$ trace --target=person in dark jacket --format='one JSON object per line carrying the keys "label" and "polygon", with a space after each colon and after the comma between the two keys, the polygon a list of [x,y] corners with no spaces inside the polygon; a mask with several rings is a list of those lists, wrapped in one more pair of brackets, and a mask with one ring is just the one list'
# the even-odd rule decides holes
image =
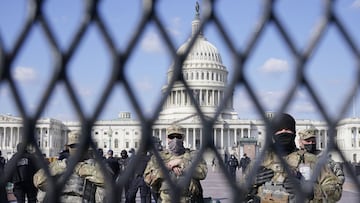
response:
{"label": "person in dark jacket", "polygon": [[[118,175],[118,179],[122,176],[126,169],[129,162],[130,158],[128,155],[126,150],[122,150],[120,154],[120,156],[118,160],[119,168]],[[127,192],[128,192],[131,181],[131,178],[129,178],[124,185],[124,191],[126,197]]]}
{"label": "person in dark jacket", "polygon": [[228,167],[231,177],[235,178],[234,179],[235,181],[236,175],[236,171],[238,168],[239,164],[238,160],[235,156],[235,155],[232,154],[229,159],[227,163],[228,163]]}
{"label": "person in dark jacket", "polygon": [[[8,202],[7,198],[7,194],[5,184],[4,182],[3,185],[0,185],[0,202]],[[2,157],[2,153],[0,149],[0,174],[4,174],[4,169],[6,161],[4,157]]]}
{"label": "person in dark jacket", "polygon": [[242,170],[242,174],[244,174],[246,170],[248,165],[250,164],[251,160],[247,155],[248,154],[244,153],[242,158],[240,160],[240,166],[239,166]]}
{"label": "person in dark jacket", "polygon": [[9,161],[9,163],[16,160],[13,159],[20,153],[20,150],[24,149],[24,153],[19,160],[18,158],[16,165],[16,169],[12,173],[12,179],[11,181],[14,185],[13,192],[16,198],[18,203],[25,203],[25,199],[27,196],[28,203],[36,203],[37,189],[33,183],[33,177],[36,172],[39,168],[36,163],[36,159],[34,155],[29,153],[23,143],[19,143],[17,146],[17,151],[14,155]]}
{"label": "person in dark jacket", "polygon": [[[151,201],[151,190],[149,186],[145,183],[143,176],[143,174],[149,160],[150,160],[150,156],[145,153],[140,153],[136,155],[133,156],[140,156],[140,159],[136,166],[135,171],[134,177],[130,183],[129,189],[128,190],[126,194],[126,203],[135,203],[136,195],[139,188],[140,190],[141,203],[150,203]],[[135,159],[135,157],[132,157],[130,161]]]}
{"label": "person in dark jacket", "polygon": [[108,150],[107,155],[108,156],[106,160],[106,163],[111,170],[112,176],[113,174],[113,178],[115,181],[117,177],[119,172],[119,165],[118,160],[114,157],[113,156],[113,150]]}

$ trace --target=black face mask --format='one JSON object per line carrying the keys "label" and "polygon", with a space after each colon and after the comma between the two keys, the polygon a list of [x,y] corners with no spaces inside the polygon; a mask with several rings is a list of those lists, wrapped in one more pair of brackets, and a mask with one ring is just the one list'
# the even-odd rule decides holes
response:
{"label": "black face mask", "polygon": [[291,133],[282,133],[280,134],[274,135],[274,139],[277,146],[279,146],[280,150],[281,151],[286,154],[286,155],[291,153],[292,152],[296,149],[296,146],[294,141],[295,137],[295,134]]}
{"label": "black face mask", "polygon": [[170,139],[168,143],[169,149],[172,153],[176,155],[180,155],[184,153],[185,151],[185,149],[183,145],[183,141],[182,139],[174,138],[172,139]]}
{"label": "black face mask", "polygon": [[304,144],[304,148],[307,152],[312,153],[314,154],[316,150],[316,144]]}

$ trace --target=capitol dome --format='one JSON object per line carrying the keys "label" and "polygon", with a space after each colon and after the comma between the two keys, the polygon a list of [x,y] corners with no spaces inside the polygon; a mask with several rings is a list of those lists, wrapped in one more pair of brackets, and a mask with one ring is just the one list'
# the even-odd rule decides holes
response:
{"label": "capitol dome", "polygon": [[[201,61],[205,61],[222,65],[222,60],[220,55],[217,49],[214,45],[207,41],[205,37],[204,37],[200,34],[197,38],[186,59],[184,63],[188,62],[186,63],[192,62],[197,63]],[[177,51],[178,54],[183,54],[186,50],[189,45],[190,42],[190,38],[187,42],[180,46],[180,47]]]}
{"label": "capitol dome", "polygon": [[[187,56],[182,65],[182,70],[183,78],[191,89],[191,93],[187,92],[182,82],[176,81],[164,105],[159,117],[159,120],[179,120],[190,117],[197,114],[194,105],[195,105],[189,94],[193,95],[197,104],[198,104],[205,115],[211,117],[215,114],[218,107],[224,98],[227,83],[228,73],[225,66],[223,65],[221,56],[217,48],[204,37],[203,33],[199,31],[201,23],[200,22],[199,10],[197,10],[194,20],[192,22],[192,33],[188,40],[178,48],[177,53],[180,55],[185,53],[190,45],[191,40],[196,38]],[[221,115],[222,119],[238,119],[237,114],[234,110],[233,105],[233,100],[232,96],[227,101],[227,103]],[[167,74],[167,80],[168,84],[164,85],[162,90],[164,94],[168,88],[171,82],[174,71],[174,65],[172,64],[169,68]]]}

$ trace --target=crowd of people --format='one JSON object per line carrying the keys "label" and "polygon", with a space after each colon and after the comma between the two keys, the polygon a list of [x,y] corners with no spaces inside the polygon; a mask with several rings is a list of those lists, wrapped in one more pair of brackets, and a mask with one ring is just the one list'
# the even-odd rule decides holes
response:
{"label": "crowd of people", "polygon": [[[119,157],[115,157],[113,150],[108,150],[105,156],[102,148],[95,151],[89,150],[76,165],[72,173],[68,175],[61,193],[60,202],[76,202],[99,203],[105,201],[106,179],[101,169],[101,165],[105,166],[107,172],[116,184],[122,181],[124,193],[123,198],[126,203],[134,203],[139,190],[141,203],[160,202],[164,203],[171,202],[174,198],[181,202],[204,202],[203,189],[200,182],[207,177],[208,170],[206,162],[202,157],[195,167],[191,166],[199,151],[184,148],[184,129],[178,125],[171,125],[166,129],[167,147],[162,147],[158,139],[155,143],[155,147],[150,149],[157,150],[159,156],[155,156],[151,150],[147,152],[131,150],[122,150]],[[298,132],[299,139],[298,148],[295,143],[296,131],[296,125],[295,120],[291,115],[282,113],[275,117],[273,124],[272,145],[266,152],[259,167],[255,165],[245,152],[239,161],[235,153],[223,159],[228,171],[229,175],[234,181],[252,183],[242,201],[247,202],[336,202],[341,198],[345,176],[341,166],[329,157],[326,163],[315,180],[312,176],[317,162],[322,153],[316,149],[316,140],[314,132],[308,129]],[[18,203],[26,202],[30,203],[56,201],[51,199],[54,195],[46,193],[54,192],[48,188],[49,181],[53,182],[65,174],[69,164],[68,159],[77,154],[79,145],[80,131],[71,131],[68,135],[68,140],[65,150],[59,153],[58,159],[49,163],[49,171],[43,169],[38,163],[34,154],[30,153],[22,143],[18,144],[17,149],[20,154],[16,153],[8,162],[16,161],[16,170],[7,171],[6,162],[2,157],[0,152],[0,173],[11,173],[10,181],[13,185],[13,191]],[[5,185],[0,185],[0,202],[8,202],[5,193]],[[135,165],[130,177],[124,178],[125,172],[131,164]],[[189,183],[185,185],[186,176],[191,168],[192,168]],[[210,163],[214,171],[217,165],[214,158]],[[257,172],[255,178],[249,175],[255,168]],[[103,159],[99,162],[93,153],[97,153]],[[236,177],[236,172],[241,169],[242,174],[240,178]],[[295,195],[302,190],[306,195]],[[288,166],[284,167],[282,162],[286,162]],[[135,164],[131,162],[137,157]],[[160,164],[159,157],[162,159]]]}

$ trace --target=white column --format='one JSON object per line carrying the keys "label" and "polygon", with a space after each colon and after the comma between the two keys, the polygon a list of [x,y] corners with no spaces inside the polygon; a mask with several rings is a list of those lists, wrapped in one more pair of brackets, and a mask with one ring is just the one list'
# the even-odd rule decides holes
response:
{"label": "white column", "polygon": [[193,147],[191,148],[196,149],[196,128],[193,128]]}
{"label": "white column", "polygon": [[215,91],[214,90],[210,90],[212,91],[211,98],[211,103],[213,107],[215,104]]}
{"label": "white column", "polygon": [[48,148],[52,148],[53,144],[52,146],[52,139],[53,141],[52,134],[53,133],[50,133],[51,128],[48,128],[48,138],[49,136],[48,140],[49,140]]}
{"label": "white column", "polygon": [[184,106],[185,104],[185,97],[184,90],[181,90],[181,106]]}
{"label": "white column", "polygon": [[13,127],[11,127],[10,130],[10,144],[9,145],[11,149],[13,146]]}
{"label": "white column", "polygon": [[234,141],[237,146],[237,128],[234,128]]}
{"label": "white column", "polygon": [[186,145],[189,146],[189,128],[186,128]]}
{"label": "white column", "polygon": [[214,144],[215,148],[217,144],[216,141],[216,136],[217,138],[216,132],[216,128],[213,128],[213,136]]}
{"label": "white column", "polygon": [[230,136],[230,128],[227,128],[226,130],[227,134],[225,135],[227,138],[227,147],[232,146]]}
{"label": "white column", "polygon": [[218,107],[220,105],[221,97],[221,93],[219,89],[218,94],[218,99],[217,97],[218,103],[217,101]]}
{"label": "white column", "polygon": [[199,133],[200,139],[200,146],[202,146],[203,140],[202,142],[203,138],[202,133],[202,128],[199,128],[199,131],[200,135]]}
{"label": "white column", "polygon": [[224,138],[223,127],[219,128],[221,129],[221,148],[225,147],[224,146]]}
{"label": "white column", "polygon": [[16,146],[20,141],[20,133],[21,127],[22,126],[18,127],[17,140]]}
{"label": "white column", "polygon": [[205,93],[205,105],[208,106],[209,105],[208,101],[209,103],[208,98],[208,91],[206,88]]}

